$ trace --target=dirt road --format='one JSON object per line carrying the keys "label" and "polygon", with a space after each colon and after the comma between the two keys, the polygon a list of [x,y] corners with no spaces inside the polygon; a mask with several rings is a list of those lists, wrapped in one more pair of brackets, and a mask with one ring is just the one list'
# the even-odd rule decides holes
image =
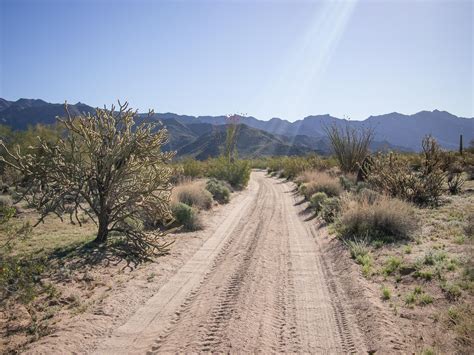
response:
{"label": "dirt road", "polygon": [[338,352],[363,352],[367,351],[365,341],[355,322],[355,316],[338,289],[336,280],[329,275],[316,240],[317,233],[310,222],[304,222],[299,212],[301,208],[292,190],[293,186],[268,177],[262,172],[253,172],[248,190],[240,201],[224,219],[202,246],[138,311],[96,348],[96,354],[218,351],[223,352]]}

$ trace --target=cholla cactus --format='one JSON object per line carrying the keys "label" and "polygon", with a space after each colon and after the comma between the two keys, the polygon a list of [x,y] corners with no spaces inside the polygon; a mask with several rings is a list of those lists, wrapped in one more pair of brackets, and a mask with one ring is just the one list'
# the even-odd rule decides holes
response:
{"label": "cholla cactus", "polygon": [[131,221],[152,214],[156,219],[163,220],[171,219],[169,204],[171,186],[170,181],[172,170],[169,165],[174,153],[160,150],[168,139],[168,132],[154,123],[135,124],[136,111],[129,109],[127,103],[122,105],[119,101],[119,108],[99,109],[92,115],[72,117],[66,104],[67,119],[57,119],[65,126],[65,135],[53,144],[39,138],[38,143],[34,148],[35,154],[23,155],[19,148],[11,152],[2,144],[7,156],[0,158],[7,164],[21,172],[23,176],[22,184],[25,191],[22,196],[40,212],[39,224],[50,212],[62,217],[66,212],[69,216],[71,222],[81,224],[80,212],[87,214],[98,226],[96,242],[104,244],[111,232],[127,236],[129,241],[140,250],[162,251],[167,246],[159,243],[157,238],[162,236],[161,232],[146,233],[137,229]]}

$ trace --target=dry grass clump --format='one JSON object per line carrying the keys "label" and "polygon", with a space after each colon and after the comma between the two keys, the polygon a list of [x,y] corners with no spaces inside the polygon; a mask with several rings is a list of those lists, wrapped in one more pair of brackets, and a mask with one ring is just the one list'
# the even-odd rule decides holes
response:
{"label": "dry grass clump", "polygon": [[178,202],[201,209],[205,209],[206,210],[211,208],[213,201],[212,194],[206,190],[205,186],[205,182],[201,180],[196,180],[194,181],[190,181],[184,182],[174,187],[172,193],[171,200],[173,204],[177,204]]}
{"label": "dry grass clump", "polygon": [[341,210],[337,225],[337,231],[341,237],[349,239],[355,239],[366,238],[369,240],[379,240],[392,241],[410,238],[417,229],[418,225],[413,209],[408,203],[382,195],[375,198],[363,195],[355,199],[345,195],[341,200]]}
{"label": "dry grass clump", "polygon": [[321,173],[321,172],[314,170],[306,170],[302,172],[295,178],[295,183],[297,183],[299,185],[312,181],[317,179]]}
{"label": "dry grass clump", "polygon": [[300,174],[301,180],[306,178],[310,179],[308,182],[304,183],[300,186],[300,190],[303,195],[309,200],[315,193],[320,192],[324,192],[328,197],[332,197],[339,196],[343,190],[338,180],[332,177],[328,173],[322,172],[312,171],[314,172],[306,172],[301,175]]}

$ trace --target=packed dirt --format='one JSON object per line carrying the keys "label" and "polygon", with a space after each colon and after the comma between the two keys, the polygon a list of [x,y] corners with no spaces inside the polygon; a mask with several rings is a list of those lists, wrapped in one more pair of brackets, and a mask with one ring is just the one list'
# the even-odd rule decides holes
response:
{"label": "packed dirt", "polygon": [[[377,296],[379,292],[370,288],[355,270],[350,259],[340,254],[346,252],[328,238],[307,215],[293,184],[269,177],[263,172],[253,172],[248,188],[233,199],[230,204],[210,215],[204,231],[180,235],[170,255],[160,259],[158,263],[139,268],[132,277],[87,311],[57,325],[57,331],[30,345],[27,353],[95,353],[99,354],[185,352],[253,352],[370,353],[405,352],[410,348],[391,319],[389,312]],[[147,277],[154,269],[157,274],[151,282]]]}

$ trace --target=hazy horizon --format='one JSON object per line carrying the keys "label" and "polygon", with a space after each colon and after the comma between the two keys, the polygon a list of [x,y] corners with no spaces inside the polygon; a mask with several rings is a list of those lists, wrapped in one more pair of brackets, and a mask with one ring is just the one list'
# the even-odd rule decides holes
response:
{"label": "hazy horizon", "polygon": [[261,1],[176,1],[68,1],[0,0],[0,97],[14,101],[20,98],[36,98],[55,103],[79,101],[94,106],[110,105],[118,99],[129,101],[131,106],[144,112],[149,108],[162,112],[199,116],[214,116],[240,112],[265,121],[274,117],[294,121],[312,115],[329,114],[338,118],[364,119],[370,116],[396,112],[407,114],[436,109],[469,118],[473,117],[473,46],[472,35],[473,3],[469,1]]}

